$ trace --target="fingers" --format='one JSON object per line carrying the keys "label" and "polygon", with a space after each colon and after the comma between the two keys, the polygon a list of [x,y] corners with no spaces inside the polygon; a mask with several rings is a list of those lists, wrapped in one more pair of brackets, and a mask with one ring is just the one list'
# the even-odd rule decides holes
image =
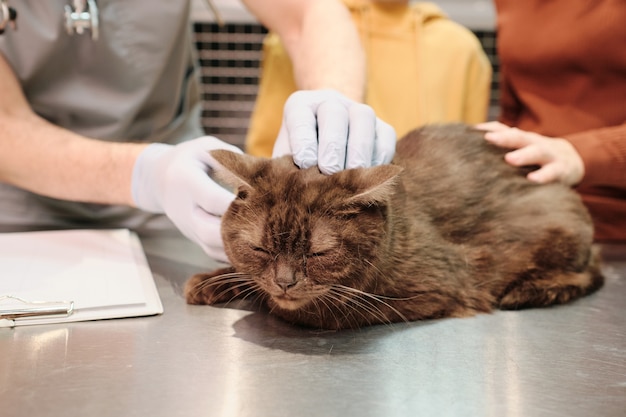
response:
{"label": "fingers", "polygon": [[210,257],[226,262],[220,231],[220,217],[227,209],[235,197],[229,190],[225,189],[212,180],[208,173],[216,164],[208,151],[216,149],[223,149],[241,153],[239,148],[225,143],[214,137],[205,136],[176,145],[155,144],[148,146],[135,162],[131,188],[138,207],[150,211],[165,213],[183,234],[201,247]]}
{"label": "fingers", "polygon": [[372,164],[375,146],[376,136],[376,118],[373,109],[367,105],[359,104],[353,104],[349,110],[349,118],[350,124],[349,133],[347,137],[347,155],[345,163],[345,168],[349,168],[368,167]]}
{"label": "fingers", "polygon": [[397,136],[394,128],[389,124],[377,118],[376,123],[376,138],[373,157],[372,161],[372,165],[376,165],[387,164],[391,162],[394,156],[397,142]]}
{"label": "fingers", "polygon": [[[185,184],[178,184],[179,189],[185,189],[187,198],[191,198],[194,204],[198,206],[208,213],[215,215],[220,216],[225,212],[235,197],[232,192],[224,188],[214,181],[207,173],[208,167],[212,168],[216,168],[216,162],[209,152],[210,150],[223,149],[242,154],[242,152],[238,147],[228,144],[212,136],[206,136],[195,140],[199,143],[198,152],[195,156],[198,159],[192,158],[181,161],[181,166],[177,173],[179,178],[184,178]],[[181,144],[193,146],[193,141]]]}
{"label": "fingers", "polygon": [[352,102],[346,110],[345,105],[333,106],[329,103],[320,106],[317,116],[320,124],[318,164],[322,173],[331,174],[341,170],[382,164],[391,162],[395,153],[396,133],[392,126],[377,118],[372,108],[368,105]]}
{"label": "fingers", "polygon": [[561,170],[558,169],[558,164],[547,164],[537,170],[531,172],[527,175],[527,179],[533,182],[541,184],[557,181],[560,179],[561,174]]}
{"label": "fingers", "polygon": [[568,185],[578,184],[584,176],[584,164],[581,157],[573,146],[566,139],[546,137],[535,133],[507,127],[501,124],[492,122],[476,125],[477,128],[485,127],[494,129],[484,134],[486,140],[500,147],[514,149],[505,155],[505,161],[514,166],[529,166],[536,165],[540,168],[526,176],[533,182],[544,183],[558,181]]}
{"label": "fingers", "polygon": [[[320,151],[318,165],[323,173],[330,174],[341,170],[382,164],[391,162],[395,153],[396,133],[392,126],[377,118],[372,108],[368,105],[357,103],[351,103],[346,110],[345,103],[337,107],[322,105],[318,111],[318,119],[321,127],[319,134],[319,147]],[[335,158],[328,157],[332,151],[336,154]],[[333,123],[326,123],[330,118]],[[340,111],[339,107],[345,109]]]}
{"label": "fingers", "polygon": [[197,207],[192,214],[194,218],[194,236],[187,236],[192,240],[196,242],[208,256],[219,261],[228,263],[228,259],[225,253],[224,248],[223,241],[221,237],[221,219],[208,213]]}
{"label": "fingers", "polygon": [[228,190],[222,187],[212,180],[208,175],[204,174],[202,178],[198,178],[195,180],[189,178],[189,182],[194,181],[195,184],[190,191],[193,195],[196,205],[204,210],[204,211],[213,215],[220,216],[224,214],[232,202],[235,198],[234,194]]}
{"label": "fingers", "polygon": [[562,170],[559,169],[559,163],[551,153],[544,147],[536,145],[530,145],[506,154],[504,159],[510,164],[518,167],[525,166],[538,165],[540,168],[528,174],[527,178],[531,181],[542,184],[559,180]]}
{"label": "fingers", "polygon": [[320,104],[317,110],[317,115],[319,142],[318,159],[317,163],[322,173],[330,175],[337,172],[345,168],[349,129],[358,129],[358,126],[352,126],[351,112],[346,107],[346,106],[337,100],[327,100]]}
{"label": "fingers", "polygon": [[281,146],[286,139],[289,143],[293,156],[294,162],[301,168],[305,169],[316,165],[318,161],[318,141],[317,122],[315,113],[317,105],[313,107],[308,103],[302,102],[301,95],[293,94],[288,100],[285,106],[283,123],[284,127],[281,131],[282,136],[287,138],[281,139]]}
{"label": "fingers", "polygon": [[497,130],[487,132],[484,137],[488,141],[500,147],[514,149],[518,149],[535,143],[538,139],[538,135],[520,130],[516,128],[510,128],[503,125],[504,129],[498,127]]}
{"label": "fingers", "polygon": [[[185,196],[180,196],[177,202],[182,203],[185,197],[191,199],[182,207],[170,207],[169,213],[173,215],[173,220],[182,233],[200,246],[207,255],[222,262],[227,262],[221,235],[221,217],[226,211],[235,197],[232,193],[216,184],[201,168],[189,174],[186,178]],[[185,219],[185,207],[191,208],[187,213]]]}
{"label": "fingers", "polygon": [[506,125],[496,121],[492,121],[490,122],[480,123],[474,126],[475,129],[486,131],[495,131],[493,132],[502,131],[510,128]]}
{"label": "fingers", "polygon": [[395,152],[396,133],[392,127],[378,118],[370,106],[352,101],[333,90],[321,90],[317,91],[299,91],[291,95],[285,104],[283,123],[273,150],[273,157],[291,153],[296,164],[301,168],[307,168],[317,165],[322,173],[331,174],[347,168],[367,167],[391,161]]}
{"label": "fingers", "polygon": [[[205,136],[195,139],[200,143],[202,143],[204,152],[207,152],[211,150],[224,149],[233,152],[240,153],[240,154],[244,152],[236,146],[227,143],[213,136]],[[190,141],[185,143],[181,144],[181,147],[187,143],[193,143]],[[194,144],[189,146],[195,146]]]}
{"label": "fingers", "polygon": [[510,164],[514,166],[543,165],[551,162],[554,158],[547,147],[536,144],[530,144],[514,151],[510,152],[505,155],[505,160]]}

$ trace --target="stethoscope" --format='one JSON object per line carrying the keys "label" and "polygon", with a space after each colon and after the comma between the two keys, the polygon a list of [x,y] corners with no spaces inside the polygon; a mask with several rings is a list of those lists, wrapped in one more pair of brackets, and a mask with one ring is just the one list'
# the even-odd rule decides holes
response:
{"label": "stethoscope", "polygon": [[[92,40],[97,40],[99,35],[99,13],[96,0],[73,0],[71,5],[65,5],[64,10],[65,29],[69,35],[77,34],[82,35],[86,30],[90,30]],[[16,30],[17,12],[13,7],[8,6],[8,0],[0,0],[0,34],[4,33],[6,27],[9,26]],[[219,25],[223,25],[223,22],[217,9],[214,5],[211,0],[204,0],[214,15]]]}
{"label": "stethoscope", "polygon": [[98,39],[99,31],[98,8],[95,0],[73,0],[73,7],[70,5],[65,5],[65,27],[69,35],[76,34],[83,34],[87,28],[91,31],[91,36],[94,41]]}
{"label": "stethoscope", "polygon": [[[64,15],[65,27],[68,34],[83,34],[87,29],[90,30],[92,39],[97,41],[99,34],[99,29],[98,8],[95,0],[73,0],[71,5],[64,6]],[[17,11],[8,5],[8,0],[0,0],[0,34],[2,34],[8,26],[15,30],[17,27]]]}
{"label": "stethoscope", "polygon": [[14,29],[16,29],[16,25],[17,13],[15,9],[11,7],[9,7],[6,0],[0,0],[0,34],[3,34],[7,26],[11,26]]}

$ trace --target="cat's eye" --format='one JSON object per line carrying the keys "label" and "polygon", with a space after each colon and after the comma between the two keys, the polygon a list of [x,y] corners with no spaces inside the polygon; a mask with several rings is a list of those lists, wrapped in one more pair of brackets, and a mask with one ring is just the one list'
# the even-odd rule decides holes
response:
{"label": "cat's eye", "polygon": [[238,199],[245,200],[248,196],[248,191],[243,189],[239,189],[241,190],[238,190],[237,197]]}
{"label": "cat's eye", "polygon": [[312,258],[317,258],[322,257],[327,255],[329,253],[326,251],[321,251],[317,252],[309,253],[307,257]]}
{"label": "cat's eye", "polygon": [[250,248],[255,252],[261,254],[270,256],[271,254],[267,249],[257,246],[252,246],[251,244]]}

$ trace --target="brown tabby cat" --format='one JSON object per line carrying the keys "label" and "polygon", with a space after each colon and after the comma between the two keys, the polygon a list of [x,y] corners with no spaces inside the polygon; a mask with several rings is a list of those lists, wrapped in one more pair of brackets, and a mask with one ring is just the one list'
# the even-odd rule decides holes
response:
{"label": "brown tabby cat", "polygon": [[380,323],[469,316],[494,309],[517,309],[565,303],[597,290],[603,283],[596,256],[592,251],[592,223],[576,192],[561,184],[536,185],[525,178],[526,170],[511,167],[503,161],[504,151],[484,141],[482,133],[463,125],[442,125],[414,130],[399,142],[393,164],[364,169],[351,169],[326,177],[315,168],[299,170],[289,157],[271,160],[220,151],[210,152],[225,170],[218,170],[223,182],[237,188],[237,197],[223,218],[222,236],[232,267],[192,277],[185,288],[188,304],[214,304],[247,297],[260,300],[269,307],[271,313],[295,324],[324,329],[344,329]]}

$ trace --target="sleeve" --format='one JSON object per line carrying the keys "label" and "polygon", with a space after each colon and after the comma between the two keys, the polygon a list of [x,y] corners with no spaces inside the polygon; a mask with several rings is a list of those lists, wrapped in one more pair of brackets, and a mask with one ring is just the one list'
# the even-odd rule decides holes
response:
{"label": "sleeve", "polygon": [[576,148],[583,160],[585,167],[585,175],[578,187],[598,186],[616,188],[626,191],[626,123],[620,125],[587,131],[563,136]]}

